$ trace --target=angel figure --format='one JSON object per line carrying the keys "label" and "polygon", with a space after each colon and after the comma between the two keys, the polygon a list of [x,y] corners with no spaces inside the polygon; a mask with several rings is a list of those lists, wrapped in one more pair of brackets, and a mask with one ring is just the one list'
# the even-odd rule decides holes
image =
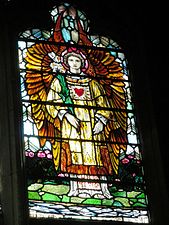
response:
{"label": "angel figure", "polygon": [[[32,117],[37,127],[40,140],[40,144],[43,148],[47,140],[51,143],[55,170],[70,176],[70,189],[68,195],[71,196],[102,198],[113,198],[109,190],[107,177],[118,173],[119,161],[119,154],[121,150],[126,150],[127,136],[127,122],[123,75],[121,66],[109,52],[101,49],[85,48],[79,46],[84,45],[92,46],[92,43],[82,29],[80,22],[77,23],[79,34],[78,44],[79,48],[65,46],[60,29],[63,13],[58,18],[53,37],[50,38],[51,44],[47,43],[37,43],[28,48],[26,58],[26,88],[32,104]],[[62,43],[62,45],[57,45],[57,43]]]}
{"label": "angel figure", "polygon": [[[106,181],[106,170],[111,171],[110,158],[103,159],[106,149],[106,145],[100,142],[106,141],[103,129],[110,117],[111,112],[106,110],[110,105],[103,87],[97,82],[88,77],[84,72],[87,68],[88,63],[83,53],[74,48],[70,48],[62,53],[62,61],[63,65],[66,70],[66,81],[68,92],[72,101],[75,106],[72,111],[65,105],[62,91],[63,85],[57,77],[52,81],[51,87],[46,100],[50,102],[61,103],[58,105],[47,105],[48,113],[54,118],[58,117],[62,124],[61,135],[62,141],[60,144],[61,146],[67,144],[65,151],[67,161],[65,166],[61,164],[61,170],[70,174],[70,177],[75,179],[70,182],[70,189],[69,196],[79,196],[88,197],[95,196],[99,197],[104,196],[107,198],[111,198],[106,182],[98,183],[100,182],[80,182],[76,180],[78,177],[78,180],[84,179],[89,180],[99,180]],[[105,109],[97,109],[97,107],[104,107]],[[52,70],[56,71],[55,66]],[[105,163],[106,168],[103,167]]]}

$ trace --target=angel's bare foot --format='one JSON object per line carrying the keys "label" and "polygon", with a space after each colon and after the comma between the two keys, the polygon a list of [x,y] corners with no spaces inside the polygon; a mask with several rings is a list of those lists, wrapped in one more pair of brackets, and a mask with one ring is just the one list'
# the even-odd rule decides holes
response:
{"label": "angel's bare foot", "polygon": [[104,199],[106,197],[104,195],[100,194],[96,194],[95,193],[94,198],[100,199]]}
{"label": "angel's bare foot", "polygon": [[81,193],[77,196],[83,198],[91,198],[91,196],[89,194],[85,193]]}
{"label": "angel's bare foot", "polygon": [[108,192],[110,191],[108,191],[104,193],[105,198],[110,199],[114,197]]}
{"label": "angel's bare foot", "polygon": [[69,197],[76,196],[78,196],[78,191],[76,190],[72,190],[74,191],[70,191],[68,194]]}

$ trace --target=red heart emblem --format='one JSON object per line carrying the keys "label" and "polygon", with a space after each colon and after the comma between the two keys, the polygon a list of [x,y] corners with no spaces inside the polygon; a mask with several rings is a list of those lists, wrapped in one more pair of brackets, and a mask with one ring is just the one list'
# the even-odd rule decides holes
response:
{"label": "red heart emblem", "polygon": [[84,89],[82,88],[75,88],[75,90],[74,88],[75,92],[79,97],[83,95],[84,91]]}

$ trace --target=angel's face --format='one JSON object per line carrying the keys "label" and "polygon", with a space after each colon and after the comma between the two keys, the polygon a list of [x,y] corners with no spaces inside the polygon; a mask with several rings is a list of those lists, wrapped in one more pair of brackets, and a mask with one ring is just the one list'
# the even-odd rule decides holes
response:
{"label": "angel's face", "polygon": [[68,63],[70,70],[70,72],[75,73],[80,73],[81,69],[81,67],[82,63],[80,58],[76,56],[72,55],[73,56],[69,56],[68,59]]}

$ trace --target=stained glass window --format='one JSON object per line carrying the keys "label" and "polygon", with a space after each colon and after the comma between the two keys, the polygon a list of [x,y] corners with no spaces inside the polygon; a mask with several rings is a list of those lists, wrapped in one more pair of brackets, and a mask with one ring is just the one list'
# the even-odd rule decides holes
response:
{"label": "stained glass window", "polygon": [[140,223],[149,223],[148,205],[142,158],[142,148],[139,136],[135,107],[133,103],[132,86],[130,73],[124,51],[116,42],[107,37],[89,34],[88,20],[85,13],[66,3],[55,7],[50,12],[54,27],[50,30],[30,29],[20,33],[18,42],[21,94],[23,117],[24,143],[26,161],[29,208],[30,217],[43,218],[50,218],[113,221]]}

